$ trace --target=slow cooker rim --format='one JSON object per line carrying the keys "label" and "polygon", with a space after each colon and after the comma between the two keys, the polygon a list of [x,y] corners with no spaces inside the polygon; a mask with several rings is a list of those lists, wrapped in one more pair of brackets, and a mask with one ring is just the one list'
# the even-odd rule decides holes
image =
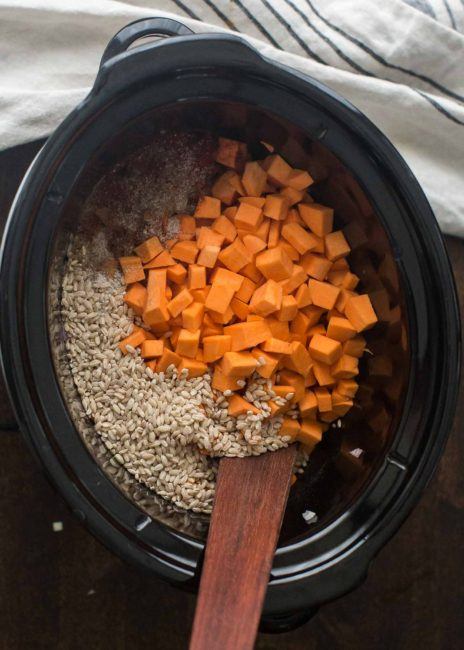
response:
{"label": "slow cooker rim", "polygon": [[[60,131],[58,130],[57,134],[53,137],[49,144],[44,151],[43,156],[48,153],[52,147],[53,141],[57,141]],[[441,270],[444,274],[446,280],[449,281],[449,268],[446,267],[446,262],[441,265]],[[20,212],[20,205],[19,194],[18,197],[18,204],[12,211],[12,216],[9,221],[11,224],[11,221],[15,212]],[[431,225],[437,232],[437,228],[432,216],[432,220],[427,216],[428,221],[427,226],[430,228]],[[420,198],[421,190],[417,187],[415,187],[415,192],[419,191],[419,198],[425,199],[422,194]],[[200,38],[203,40],[206,38],[203,36],[201,37],[187,37],[191,39]],[[7,239],[7,234],[4,240],[4,253],[5,251],[5,247]],[[2,328],[4,331],[4,319],[2,315]],[[2,267],[5,260],[4,256],[2,253]],[[342,101],[345,106],[349,105],[342,99]],[[151,50],[151,47],[147,46],[143,46],[149,50]],[[295,73],[294,71],[290,71],[290,74],[294,75]],[[443,254],[443,250],[439,253],[439,257]],[[304,78],[305,83],[308,83],[308,79]],[[25,181],[23,187],[27,185],[27,181]],[[437,241],[434,241],[435,247],[437,246]],[[355,112],[359,115],[362,115],[357,111]],[[2,313],[5,314],[5,310],[2,310]],[[161,44],[164,48],[165,43]],[[4,283],[3,279],[2,279],[2,286]],[[101,536],[101,530],[98,535]],[[440,262],[444,261],[440,258]],[[442,245],[441,236],[440,241]],[[434,464],[435,460],[431,463]],[[60,490],[63,490],[62,486]],[[225,37],[220,36],[224,39]],[[273,63],[272,65],[277,65]],[[159,47],[159,44],[156,45]],[[320,87],[320,84],[317,85]],[[3,278],[3,273],[2,274],[2,278]],[[432,238],[434,237],[432,234]],[[431,218],[431,211],[430,216]],[[130,55],[133,56],[133,54]],[[180,39],[175,39],[178,40]],[[213,39],[216,40],[218,39]],[[124,60],[124,55],[123,58]],[[282,66],[277,66],[280,67]],[[417,194],[416,197],[417,199]]]}

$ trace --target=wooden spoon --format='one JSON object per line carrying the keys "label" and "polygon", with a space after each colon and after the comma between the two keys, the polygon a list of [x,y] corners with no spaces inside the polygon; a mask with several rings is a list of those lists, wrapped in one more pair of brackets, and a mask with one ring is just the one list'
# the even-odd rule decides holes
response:
{"label": "wooden spoon", "polygon": [[216,493],[210,525],[190,646],[190,650],[251,650],[254,645],[270,572],[287,500],[296,450],[296,444],[284,449],[254,457],[221,459],[217,478]]}

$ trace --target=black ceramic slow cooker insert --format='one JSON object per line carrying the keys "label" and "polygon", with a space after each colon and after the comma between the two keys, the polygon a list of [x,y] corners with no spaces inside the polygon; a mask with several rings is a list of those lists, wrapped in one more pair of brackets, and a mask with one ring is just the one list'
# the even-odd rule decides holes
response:
{"label": "black ceramic slow cooker insert", "polygon": [[[60,285],[68,242],[76,227],[79,210],[100,178],[119,161],[168,128],[207,132],[246,141],[252,150],[262,140],[273,145],[294,167],[309,169],[316,180],[314,196],[334,208],[338,227],[343,227],[352,249],[350,263],[372,301],[381,322],[366,336],[374,356],[362,362],[358,401],[338,432],[330,432],[312,455],[305,475],[292,491],[271,575],[264,610],[264,622],[275,627],[301,621],[309,610],[352,589],[365,577],[370,561],[407,516],[436,467],[452,421],[458,386],[459,328],[456,294],[442,239],[430,207],[412,173],[389,141],[354,107],[315,80],[264,57],[238,37],[224,34],[193,34],[186,27],[167,19],[148,19],[126,26],[108,45],[92,91],[58,127],[34,161],[18,191],[3,238],[0,276],[2,361],[19,423],[30,445],[77,516],[112,550],[143,569],[191,590],[197,587],[208,518],[179,510],[143,488],[109,463],[109,457],[92,443],[96,434],[77,406],[63,341],[60,316]],[[140,37],[160,34],[173,36],[129,48]],[[318,522],[309,526],[300,514],[307,509],[318,513]],[[364,450],[359,459],[353,449]]]}

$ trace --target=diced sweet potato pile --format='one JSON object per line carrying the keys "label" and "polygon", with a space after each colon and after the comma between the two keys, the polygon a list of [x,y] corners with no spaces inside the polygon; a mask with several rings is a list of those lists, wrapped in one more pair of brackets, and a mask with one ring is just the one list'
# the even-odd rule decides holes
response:
{"label": "diced sweet potato pile", "polygon": [[280,155],[272,153],[263,160],[249,161],[246,144],[220,137],[216,160],[227,168],[213,184],[210,196],[201,196],[193,215],[181,215],[179,236],[164,246],[155,235],[135,248],[135,255],[119,258],[127,289],[124,299],[148,329],[138,328],[118,345],[124,355],[127,345],[140,348],[141,356],[153,372],[162,372],[173,363],[179,371],[186,369],[190,378],[211,372],[212,387],[229,395],[229,414],[238,415],[257,409],[242,396],[247,381],[255,372],[271,381],[276,397],[270,401],[271,415],[281,414],[298,405],[299,419],[284,417],[280,433],[312,446],[319,441],[328,423],[346,414],[352,406],[357,389],[358,362],[366,347],[362,333],[378,321],[368,295],[355,292],[360,278],[351,272],[347,260],[350,248],[341,230],[333,230],[333,209],[315,202],[307,190],[314,181],[307,171],[292,168]]}

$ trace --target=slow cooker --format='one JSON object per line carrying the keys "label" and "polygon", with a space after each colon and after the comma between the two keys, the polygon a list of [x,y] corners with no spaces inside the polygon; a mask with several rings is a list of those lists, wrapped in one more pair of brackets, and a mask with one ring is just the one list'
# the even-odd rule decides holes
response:
{"label": "slow cooker", "polygon": [[[262,620],[263,630],[287,629],[306,620],[318,606],[354,588],[366,575],[370,562],[411,511],[438,463],[452,421],[458,388],[460,334],[456,294],[444,244],[431,208],[413,174],[387,138],[353,106],[318,81],[264,57],[238,36],[227,34],[197,34],[174,20],[152,18],[129,24],[113,38],[106,49],[92,90],[49,138],[28,171],[15,197],[2,243],[0,277],[2,362],[19,424],[30,446],[76,515],[108,548],[135,565],[182,588],[197,589],[209,518],[178,509],[136,483],[123,468],[114,467],[77,402],[65,349],[60,308],[60,284],[69,240],[77,225],[80,208],[103,173],[165,129],[200,130],[245,141],[252,148],[261,141],[271,144],[295,167],[308,169],[315,179],[314,197],[335,209],[337,224],[343,228],[352,249],[350,264],[374,304],[380,324],[367,335],[369,354],[362,363],[357,401],[341,428],[331,429],[312,455],[303,479],[292,490],[269,582]],[[308,509],[318,515],[310,525],[301,514]],[[165,36],[136,45],[137,40],[150,36]]]}

